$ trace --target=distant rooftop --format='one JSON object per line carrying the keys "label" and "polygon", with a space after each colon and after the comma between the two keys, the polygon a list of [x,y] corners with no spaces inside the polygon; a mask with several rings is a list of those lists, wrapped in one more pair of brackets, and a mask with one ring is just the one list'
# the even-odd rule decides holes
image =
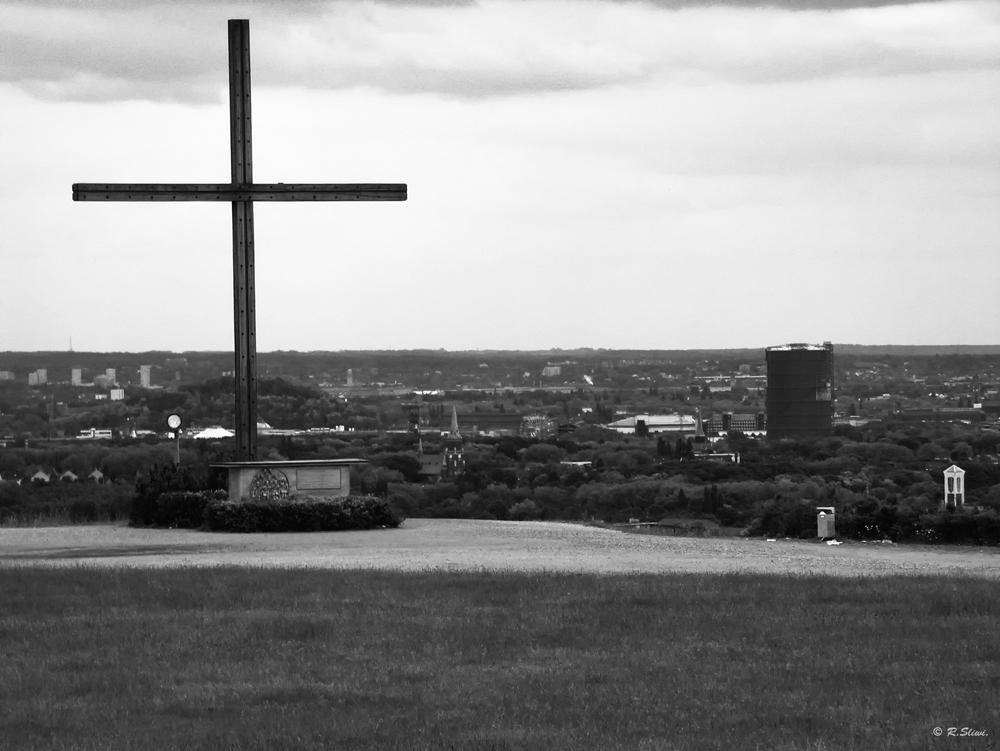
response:
{"label": "distant rooftop", "polygon": [[666,415],[656,415],[640,414],[638,415],[618,420],[608,424],[608,428],[635,428],[637,420],[641,420],[645,421],[647,427],[652,428],[663,426],[669,426],[680,427],[687,426],[694,427],[696,422],[694,417],[687,415],[674,414]]}
{"label": "distant rooftop", "polygon": [[801,350],[822,351],[828,349],[832,349],[832,345],[829,342],[822,344],[792,343],[784,345],[769,347],[765,349],[768,351],[780,351]]}

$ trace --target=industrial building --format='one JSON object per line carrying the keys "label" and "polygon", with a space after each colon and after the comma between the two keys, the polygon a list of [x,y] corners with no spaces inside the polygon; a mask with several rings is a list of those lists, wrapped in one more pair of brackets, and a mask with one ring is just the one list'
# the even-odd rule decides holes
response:
{"label": "industrial building", "polygon": [[829,341],[821,345],[791,344],[767,348],[765,354],[767,369],[766,413],[768,438],[805,438],[832,436],[834,408],[834,363],[833,346]]}
{"label": "industrial building", "polygon": [[696,421],[693,416],[678,414],[660,415],[641,414],[630,417],[620,419],[609,424],[605,427],[623,434],[637,434],[640,424],[645,425],[645,432],[653,434],[666,432],[680,436],[694,436],[696,432]]}

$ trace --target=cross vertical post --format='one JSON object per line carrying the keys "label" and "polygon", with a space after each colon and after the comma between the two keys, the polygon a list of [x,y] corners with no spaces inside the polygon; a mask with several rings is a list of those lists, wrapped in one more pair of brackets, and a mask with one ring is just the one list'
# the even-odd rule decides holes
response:
{"label": "cross vertical post", "polygon": [[[257,390],[253,206],[252,200],[233,200],[232,205],[233,241],[235,367],[235,411],[236,461],[255,461],[257,457],[257,417],[256,412]],[[230,20],[228,24],[230,93],[231,181],[235,186],[253,184],[252,167],[251,93],[249,38],[249,20]]]}

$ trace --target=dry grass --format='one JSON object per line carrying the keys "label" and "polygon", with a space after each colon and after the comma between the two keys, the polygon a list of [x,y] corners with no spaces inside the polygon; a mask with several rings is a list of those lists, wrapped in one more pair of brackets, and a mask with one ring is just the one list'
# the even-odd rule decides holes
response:
{"label": "dry grass", "polygon": [[1000,549],[850,543],[837,547],[798,541],[768,542],[758,539],[675,537],[657,537],[562,523],[413,519],[397,529],[366,532],[259,534],[210,533],[185,530],[151,530],[105,525],[26,529],[0,529],[0,565],[20,564],[158,567],[228,565],[341,569],[541,571],[602,573],[737,572],[825,574],[839,576],[917,574],[960,574],[1000,579]]}

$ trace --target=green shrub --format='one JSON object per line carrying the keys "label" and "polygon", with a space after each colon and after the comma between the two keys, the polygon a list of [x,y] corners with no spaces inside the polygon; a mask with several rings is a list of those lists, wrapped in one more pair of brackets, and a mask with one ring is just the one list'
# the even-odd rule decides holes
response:
{"label": "green shrub", "polygon": [[135,482],[135,494],[130,513],[130,526],[165,526],[157,522],[157,512],[160,495],[170,492],[196,492],[205,490],[205,483],[193,474],[187,466],[167,465],[153,468],[149,473],[140,476]]}
{"label": "green shrub", "polygon": [[227,500],[229,494],[225,491],[205,491],[173,491],[160,494],[156,501],[153,525],[157,527],[186,528],[193,529],[202,527],[205,522],[205,511],[211,503]]}
{"label": "green shrub", "polygon": [[1000,545],[1000,514],[991,510],[981,512],[941,510],[934,514],[922,516],[920,520],[924,529],[930,531],[924,535],[937,542],[957,544]]}
{"label": "green shrub", "polygon": [[209,504],[205,511],[205,521],[208,528],[214,531],[244,532],[342,531],[347,530],[362,530],[383,527],[398,527],[403,518],[396,513],[385,499],[368,496],[350,496],[342,498],[312,497],[267,504],[224,501]]}
{"label": "green shrub", "polygon": [[513,505],[509,511],[509,518],[516,521],[533,520],[540,518],[541,511],[536,503],[532,500],[524,500]]}

